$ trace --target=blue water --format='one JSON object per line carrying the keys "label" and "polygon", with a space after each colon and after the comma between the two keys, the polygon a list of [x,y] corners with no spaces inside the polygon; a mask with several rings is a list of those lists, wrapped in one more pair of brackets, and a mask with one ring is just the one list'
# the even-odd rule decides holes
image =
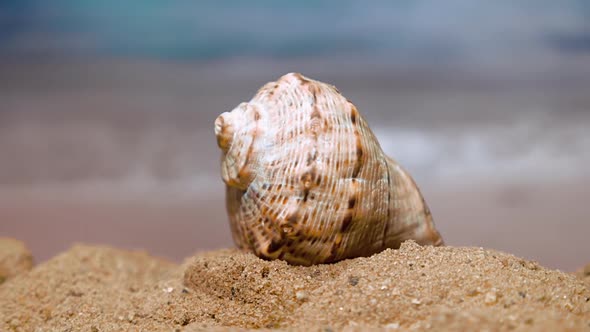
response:
{"label": "blue water", "polygon": [[246,1],[184,0],[179,1],[61,0],[1,0],[0,5],[0,56],[112,56],[167,59],[210,59],[243,56],[288,57],[326,55],[402,56],[428,60],[477,58],[488,54],[509,55],[513,52],[590,52],[590,2],[581,0],[520,0],[477,1],[473,0],[423,1],[350,0],[332,1],[283,1],[261,0]]}

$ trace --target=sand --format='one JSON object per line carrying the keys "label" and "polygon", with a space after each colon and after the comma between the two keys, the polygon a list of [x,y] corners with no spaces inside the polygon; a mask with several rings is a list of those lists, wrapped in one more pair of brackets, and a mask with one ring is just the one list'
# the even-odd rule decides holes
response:
{"label": "sand", "polygon": [[24,243],[10,238],[4,238],[0,237],[0,285],[7,280],[30,270],[33,265],[33,258],[31,253]]}
{"label": "sand", "polygon": [[[174,331],[225,330],[229,328],[338,331],[372,328],[387,330],[525,330],[546,331],[565,330],[590,330],[590,265],[574,274],[545,268],[536,263],[497,251],[470,247],[422,247],[410,241],[403,244],[399,250],[388,250],[370,257],[347,260],[333,264],[307,267],[291,266],[281,261],[264,261],[250,254],[231,249],[198,253],[180,265],[140,252],[133,252],[100,246],[78,245],[28,271],[21,271],[0,286],[0,331]],[[0,258],[9,251],[2,249]]]}
{"label": "sand", "polygon": [[587,265],[579,270],[580,271],[576,271],[576,275],[581,279],[585,281],[588,286],[590,286],[590,264]]}

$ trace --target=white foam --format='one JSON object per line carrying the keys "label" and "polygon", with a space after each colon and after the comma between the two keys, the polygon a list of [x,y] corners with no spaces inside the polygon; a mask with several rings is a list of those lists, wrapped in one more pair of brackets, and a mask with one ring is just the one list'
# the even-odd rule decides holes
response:
{"label": "white foam", "polygon": [[519,181],[526,182],[552,182],[564,180],[588,174],[587,166],[590,162],[590,139],[587,134],[590,130],[583,125],[554,127],[549,130],[537,126],[520,123],[508,126],[494,126],[482,128],[465,128],[452,131],[439,131],[415,129],[389,128],[378,127],[374,129],[384,151],[398,161],[418,179],[443,183],[476,181],[485,182]]}

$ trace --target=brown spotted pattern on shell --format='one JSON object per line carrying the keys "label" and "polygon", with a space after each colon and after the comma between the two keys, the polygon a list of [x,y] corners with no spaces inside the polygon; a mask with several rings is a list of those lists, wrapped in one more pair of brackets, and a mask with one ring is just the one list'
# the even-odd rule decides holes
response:
{"label": "brown spotted pattern on shell", "polygon": [[219,147],[223,152],[221,167],[223,180],[226,184],[226,201],[233,239],[239,248],[252,251],[261,258],[282,259],[294,264],[309,265],[374,254],[386,248],[398,248],[403,241],[410,239],[424,245],[442,245],[442,239],[434,226],[430,212],[415,182],[399,164],[385,155],[374,135],[354,105],[340,94],[335,87],[292,72],[262,87],[250,102],[241,104],[232,111],[221,114],[214,124]]}

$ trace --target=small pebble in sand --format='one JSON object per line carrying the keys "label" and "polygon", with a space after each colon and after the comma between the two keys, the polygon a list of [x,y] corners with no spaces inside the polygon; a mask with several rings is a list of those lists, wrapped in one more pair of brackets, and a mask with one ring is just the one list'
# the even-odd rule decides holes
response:
{"label": "small pebble in sand", "polygon": [[399,329],[400,325],[400,324],[396,322],[394,323],[390,323],[385,325],[384,328],[387,329]]}
{"label": "small pebble in sand", "polygon": [[306,295],[308,294],[302,291],[297,291],[296,293],[296,297],[298,301],[303,301],[307,300],[308,296]]}
{"label": "small pebble in sand", "polygon": [[351,286],[356,286],[358,284],[359,280],[359,278],[355,276],[349,276],[348,281]]}
{"label": "small pebble in sand", "polygon": [[495,291],[490,291],[485,294],[484,301],[487,304],[492,304],[496,303],[497,299],[497,295]]}

